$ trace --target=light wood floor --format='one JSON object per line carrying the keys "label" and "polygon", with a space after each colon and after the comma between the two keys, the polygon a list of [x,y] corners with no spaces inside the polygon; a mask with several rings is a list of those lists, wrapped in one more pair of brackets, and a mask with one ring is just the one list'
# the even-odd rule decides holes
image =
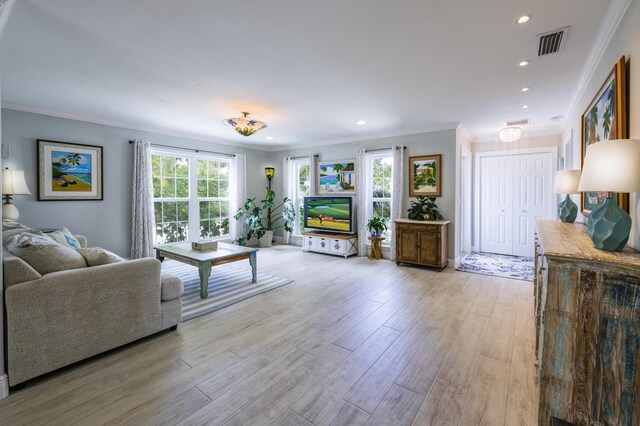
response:
{"label": "light wood floor", "polygon": [[301,252],[296,247],[280,246],[259,252],[259,270],[294,279],[294,283],[180,325],[178,331],[160,334],[44,377],[0,402],[0,424],[79,424],[90,425],[109,424],[348,425],[375,424],[398,425],[532,425],[536,423],[537,389],[534,379],[534,332],[532,283],[457,272],[449,268],[442,273],[363,258],[341,258]]}

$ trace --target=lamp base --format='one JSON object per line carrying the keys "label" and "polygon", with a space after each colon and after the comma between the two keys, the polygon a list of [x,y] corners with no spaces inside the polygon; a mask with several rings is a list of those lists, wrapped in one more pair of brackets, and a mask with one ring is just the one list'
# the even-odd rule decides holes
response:
{"label": "lamp base", "polygon": [[628,241],[631,228],[631,218],[628,213],[621,209],[613,198],[607,198],[605,202],[591,213],[588,222],[588,231],[595,248],[608,251],[622,251]]}
{"label": "lamp base", "polygon": [[558,208],[558,215],[561,221],[567,223],[574,223],[577,216],[578,207],[571,199],[568,194],[565,199],[559,203]]}
{"label": "lamp base", "polygon": [[9,203],[6,203],[2,205],[2,220],[7,220],[16,221],[19,217],[19,212],[17,208],[13,204]]}

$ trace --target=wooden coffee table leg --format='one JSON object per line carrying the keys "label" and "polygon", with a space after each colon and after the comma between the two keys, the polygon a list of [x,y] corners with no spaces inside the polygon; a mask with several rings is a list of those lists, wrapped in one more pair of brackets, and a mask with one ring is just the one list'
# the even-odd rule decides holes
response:
{"label": "wooden coffee table leg", "polygon": [[200,296],[203,300],[208,297],[208,282],[211,272],[211,262],[203,262],[199,264],[200,288]]}
{"label": "wooden coffee table leg", "polygon": [[252,283],[256,283],[257,281],[257,253],[253,251],[250,255],[250,262],[252,270]]}

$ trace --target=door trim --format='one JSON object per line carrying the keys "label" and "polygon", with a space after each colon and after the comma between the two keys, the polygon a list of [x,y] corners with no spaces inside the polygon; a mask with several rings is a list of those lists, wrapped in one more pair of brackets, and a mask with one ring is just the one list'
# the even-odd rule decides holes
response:
{"label": "door trim", "polygon": [[[475,208],[473,214],[473,241],[472,245],[475,249],[479,250],[481,246],[480,243],[480,229],[481,225],[480,214],[480,160],[484,157],[493,157],[504,156],[523,155],[545,153],[550,153],[552,157],[552,172],[551,181],[555,183],[555,178],[557,170],[558,160],[558,146],[550,146],[548,147],[526,148],[495,151],[478,152],[474,153],[473,160],[473,204]],[[551,207],[557,203],[557,196],[551,192],[549,202]]]}

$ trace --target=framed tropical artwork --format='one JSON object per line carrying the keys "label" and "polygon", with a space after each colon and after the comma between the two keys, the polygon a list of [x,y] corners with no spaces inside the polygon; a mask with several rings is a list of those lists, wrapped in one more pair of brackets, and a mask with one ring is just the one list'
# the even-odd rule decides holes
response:
{"label": "framed tropical artwork", "polygon": [[442,154],[433,155],[409,157],[409,193],[411,197],[423,196],[430,197],[440,197],[442,184]]}
{"label": "framed tropical artwork", "polygon": [[318,168],[317,172],[318,180],[317,191],[318,195],[323,194],[329,194],[342,193],[347,195],[356,193],[355,160],[336,160],[332,161],[318,162]]}
{"label": "framed tropical artwork", "polygon": [[[616,64],[604,83],[585,111],[582,117],[581,152],[581,160],[583,164],[588,146],[605,140],[622,139],[627,138],[627,105],[626,94],[627,86],[625,57],[623,56]],[[587,216],[607,199],[607,192],[585,192],[581,194],[582,214]],[[617,193],[615,197],[619,206],[629,212],[629,194]]]}
{"label": "framed tropical artwork", "polygon": [[38,201],[103,200],[103,167],[102,146],[95,146],[45,140],[37,140],[38,162]]}

